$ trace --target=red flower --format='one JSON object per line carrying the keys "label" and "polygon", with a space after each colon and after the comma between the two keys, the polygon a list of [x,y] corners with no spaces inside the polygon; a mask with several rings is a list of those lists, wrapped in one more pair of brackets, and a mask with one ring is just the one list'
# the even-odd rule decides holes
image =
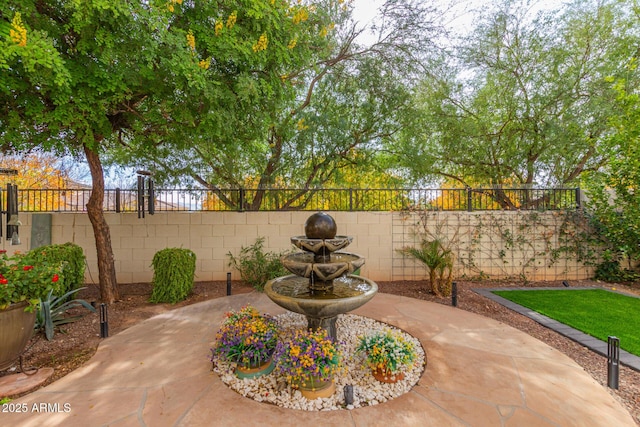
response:
{"label": "red flower", "polygon": [[33,266],[24,266],[23,269],[24,271],[28,271],[34,268]]}
{"label": "red flower", "polygon": [[8,252],[5,250],[0,250],[0,254],[4,254]]}
{"label": "red flower", "polygon": [[6,278],[2,277],[1,279],[0,277],[0,284],[5,285],[6,285],[8,284],[8,280]]}
{"label": "red flower", "polygon": [[60,279],[59,278],[58,274],[54,274],[53,279],[52,277],[52,282],[56,282]]}

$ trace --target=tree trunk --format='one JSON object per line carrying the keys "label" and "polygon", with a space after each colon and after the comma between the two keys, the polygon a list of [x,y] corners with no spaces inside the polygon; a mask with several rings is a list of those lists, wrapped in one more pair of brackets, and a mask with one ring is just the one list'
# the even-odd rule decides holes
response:
{"label": "tree trunk", "polygon": [[92,190],[91,195],[87,204],[87,210],[89,218],[92,224],[96,246],[99,277],[100,299],[106,303],[112,303],[119,299],[119,291],[117,286],[115,265],[110,235],[110,230],[104,216],[103,206],[104,200],[104,182],[103,169],[99,155],[84,144],[83,148],[90,170],[92,178]]}

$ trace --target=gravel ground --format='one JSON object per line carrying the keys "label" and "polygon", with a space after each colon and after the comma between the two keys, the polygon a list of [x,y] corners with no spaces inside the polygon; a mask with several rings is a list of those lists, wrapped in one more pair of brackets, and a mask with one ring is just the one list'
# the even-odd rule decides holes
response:
{"label": "gravel ground", "polygon": [[[562,286],[561,282],[487,281],[458,281],[458,308],[495,319],[523,331],[557,349],[572,358],[629,410],[640,427],[640,373],[621,365],[619,390],[607,389],[607,359],[567,338],[548,329],[533,321],[473,292],[473,288],[499,288],[553,286]],[[89,313],[80,321],[64,326],[64,331],[57,332],[51,342],[38,335],[33,339],[24,355],[24,366],[54,367],[55,373],[45,385],[60,378],[85,363],[94,353],[100,341],[99,332],[99,317],[97,313]],[[150,284],[128,284],[120,286],[122,300],[109,306],[109,331],[112,335],[154,315],[182,306],[226,295],[226,283],[222,281],[196,283],[193,294],[185,301],[175,305],[163,304],[151,304],[147,302],[151,289]],[[443,304],[451,305],[451,298],[438,298],[431,294],[426,281],[403,281],[399,282],[378,282],[379,291],[421,299]],[[599,286],[640,295],[640,286],[614,285],[591,281],[572,281],[570,286]],[[81,297],[89,301],[97,300],[98,290],[94,285],[81,292]],[[232,288],[233,294],[251,292],[251,287],[234,281]],[[16,372],[10,370],[0,375]]]}

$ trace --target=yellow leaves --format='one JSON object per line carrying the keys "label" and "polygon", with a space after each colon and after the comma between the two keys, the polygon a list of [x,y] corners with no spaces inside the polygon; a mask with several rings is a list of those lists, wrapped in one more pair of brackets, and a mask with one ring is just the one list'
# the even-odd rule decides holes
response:
{"label": "yellow leaves", "polygon": [[223,23],[221,21],[217,21],[214,26],[214,31],[216,36],[219,36],[221,33],[224,27]]}
{"label": "yellow leaves", "polygon": [[22,47],[25,47],[27,43],[27,31],[22,22],[20,13],[17,11],[12,21],[11,27],[9,33],[11,40],[15,43]]}
{"label": "yellow leaves", "polygon": [[309,126],[305,124],[305,120],[306,119],[302,118],[297,122],[296,126],[297,130],[302,131],[309,129]]}
{"label": "yellow leaves", "polygon": [[192,51],[195,51],[196,47],[195,37],[193,34],[192,30],[189,30],[189,31],[186,36],[187,44]]}
{"label": "yellow leaves", "polygon": [[309,19],[309,14],[307,8],[303,7],[299,7],[301,8],[297,9],[292,19],[294,24],[299,24],[297,23],[303,22]]}
{"label": "yellow leaves", "polygon": [[258,40],[252,47],[253,51],[256,52],[262,51],[267,49],[268,43],[268,39],[266,33],[262,33]]}
{"label": "yellow leaves", "polygon": [[226,23],[226,27],[230,29],[235,25],[237,18],[237,11],[233,11],[229,16]]}
{"label": "yellow leaves", "polygon": [[183,2],[183,0],[169,0],[169,2],[167,4],[167,8],[169,12],[174,12],[175,10],[175,9],[174,5],[176,4],[181,5]]}
{"label": "yellow leaves", "polygon": [[232,29],[235,25],[237,21],[237,11],[233,11],[228,17],[225,25],[224,20],[223,19],[217,20],[214,26],[214,31],[216,36],[219,36],[222,32],[226,24],[226,29]]}

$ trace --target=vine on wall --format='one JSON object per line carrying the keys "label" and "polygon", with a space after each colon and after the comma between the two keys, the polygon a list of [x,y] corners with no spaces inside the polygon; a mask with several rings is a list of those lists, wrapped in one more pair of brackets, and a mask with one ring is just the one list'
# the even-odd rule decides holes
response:
{"label": "vine on wall", "polygon": [[413,241],[404,245],[414,247],[421,242],[438,240],[443,242],[443,247],[452,251],[455,255],[454,276],[458,278],[506,278],[524,280],[558,279],[571,271],[583,271],[584,278],[592,276],[593,268],[601,262],[603,247],[593,226],[587,215],[581,210],[555,211],[455,212],[423,211],[415,210],[405,216],[406,226],[410,228]]}

